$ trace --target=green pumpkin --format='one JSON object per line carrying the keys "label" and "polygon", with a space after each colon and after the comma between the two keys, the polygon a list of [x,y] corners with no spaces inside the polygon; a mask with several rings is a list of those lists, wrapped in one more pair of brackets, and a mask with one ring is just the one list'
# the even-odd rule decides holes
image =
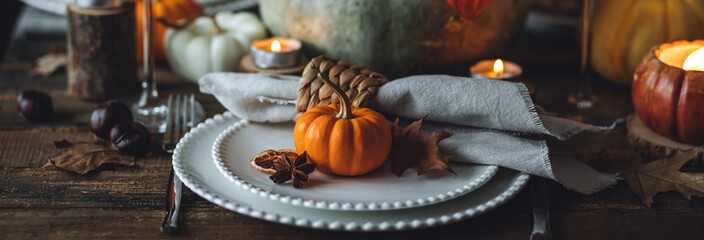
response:
{"label": "green pumpkin", "polygon": [[[304,51],[311,56],[323,54],[368,68],[391,77],[396,77],[446,67],[453,64],[497,56],[511,41],[523,25],[527,12],[529,1],[517,0],[491,0],[474,16],[460,20],[458,13],[450,5],[453,1],[429,0],[318,0],[314,1],[300,0],[260,0],[260,12],[264,23],[274,35],[298,38],[304,42]],[[464,2],[468,4],[484,0],[457,0],[460,4]]]}

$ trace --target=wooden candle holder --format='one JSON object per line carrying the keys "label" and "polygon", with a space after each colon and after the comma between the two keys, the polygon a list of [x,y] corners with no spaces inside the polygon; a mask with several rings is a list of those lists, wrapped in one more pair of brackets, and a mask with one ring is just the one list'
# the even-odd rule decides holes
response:
{"label": "wooden candle holder", "polygon": [[653,131],[643,123],[641,119],[636,114],[631,114],[628,118],[626,126],[628,133],[627,137],[629,142],[640,155],[645,162],[649,162],[661,159],[673,157],[677,153],[681,151],[697,151],[704,152],[704,150],[698,148],[698,146],[678,142],[665,137]]}
{"label": "wooden candle holder", "polygon": [[106,9],[86,9],[78,7],[74,4],[69,4],[67,8],[68,28],[67,40],[69,58],[67,70],[68,76],[68,90],[74,96],[89,100],[103,100],[137,93],[140,89],[137,74],[137,69],[135,53],[135,26],[134,3],[126,2],[122,7]]}

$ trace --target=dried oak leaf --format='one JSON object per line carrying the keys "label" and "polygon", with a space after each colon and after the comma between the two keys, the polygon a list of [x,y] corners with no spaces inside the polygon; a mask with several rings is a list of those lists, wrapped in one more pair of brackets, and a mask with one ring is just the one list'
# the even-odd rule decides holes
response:
{"label": "dried oak leaf", "polygon": [[425,117],[412,123],[405,128],[399,127],[399,121],[398,117],[391,125],[392,137],[392,147],[389,155],[391,166],[391,171],[398,176],[401,176],[404,171],[410,168],[416,168],[419,176],[431,170],[446,170],[454,173],[451,168],[448,162],[452,156],[447,156],[442,154],[437,146],[438,142],[453,135],[453,133],[442,131],[435,131],[430,136],[422,135],[420,128]]}
{"label": "dried oak leaf", "polygon": [[680,167],[679,170],[681,172],[704,172],[704,152],[700,152],[697,157],[693,158],[694,159],[689,160]]}
{"label": "dried oak leaf", "polygon": [[112,163],[128,166],[132,166],[135,164],[133,156],[124,156],[120,154],[118,150],[109,143],[103,141],[89,142],[78,142],[72,143],[64,139],[64,140],[54,142],[55,148],[64,149],[64,151],[49,158],[45,167],[51,165],[61,170],[72,171],[80,174],[84,174],[92,170],[96,169],[103,164]]}
{"label": "dried oak leaf", "polygon": [[685,162],[697,157],[697,153],[700,150],[681,151],[669,158],[662,159],[647,163],[636,160],[632,164],[621,171],[620,174],[627,180],[632,191],[639,196],[643,203],[649,207],[653,202],[653,198],[658,192],[676,191],[686,198],[691,200],[691,196],[695,196],[704,197],[704,172],[680,172],[679,169]]}

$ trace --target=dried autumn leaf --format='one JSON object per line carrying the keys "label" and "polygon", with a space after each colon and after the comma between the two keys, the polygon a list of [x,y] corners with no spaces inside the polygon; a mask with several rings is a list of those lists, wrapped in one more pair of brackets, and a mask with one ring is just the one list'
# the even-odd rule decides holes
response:
{"label": "dried autumn leaf", "polygon": [[54,144],[58,149],[66,149],[62,152],[49,158],[48,163],[44,166],[52,165],[62,170],[71,171],[81,174],[84,174],[92,170],[96,169],[103,164],[112,163],[128,166],[134,166],[134,157],[121,155],[118,150],[108,143],[103,141],[91,142],[80,142],[72,143],[64,139],[61,141],[55,141]]}
{"label": "dried autumn leaf", "polygon": [[682,172],[704,172],[704,152],[700,152],[697,157],[688,161],[680,167],[679,171]]}
{"label": "dried autumn leaf", "polygon": [[691,196],[695,196],[704,197],[704,173],[700,172],[691,173],[687,172],[680,172],[679,169],[683,164],[698,156],[696,155],[699,150],[679,151],[675,156],[647,163],[643,163],[640,161],[634,161],[633,164],[621,171],[621,175],[627,180],[632,191],[641,198],[642,202],[649,207],[653,202],[653,198],[658,192],[676,191],[686,198],[691,200]]}
{"label": "dried autumn leaf", "polygon": [[32,76],[40,75],[44,77],[47,77],[51,75],[55,72],[60,68],[66,66],[68,62],[68,57],[66,53],[60,53],[52,52],[38,58],[36,62],[38,64],[34,68],[29,71],[29,75]]}
{"label": "dried autumn leaf", "polygon": [[391,163],[391,169],[393,173],[399,176],[406,170],[410,168],[416,168],[419,176],[431,170],[446,170],[454,173],[451,168],[448,162],[452,156],[447,156],[442,154],[437,146],[438,142],[453,135],[453,133],[442,131],[437,131],[428,136],[422,134],[420,128],[425,117],[412,123],[405,128],[399,127],[399,119],[397,118],[393,123],[391,127],[392,135],[392,147],[389,156]]}

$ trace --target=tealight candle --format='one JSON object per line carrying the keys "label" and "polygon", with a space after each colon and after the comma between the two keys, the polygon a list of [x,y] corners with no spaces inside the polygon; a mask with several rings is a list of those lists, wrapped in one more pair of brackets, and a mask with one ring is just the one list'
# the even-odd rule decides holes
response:
{"label": "tealight candle", "polygon": [[493,60],[489,59],[480,61],[470,67],[470,71],[473,77],[477,77],[494,79],[503,80],[510,80],[518,78],[522,73],[522,68],[517,64],[512,62],[499,59]]}
{"label": "tealight candle", "polygon": [[300,50],[302,45],[300,41],[296,39],[290,38],[273,37],[268,39],[253,41],[251,45],[251,53],[253,62],[257,67],[270,69],[271,68],[288,68],[296,66],[298,63]]}

